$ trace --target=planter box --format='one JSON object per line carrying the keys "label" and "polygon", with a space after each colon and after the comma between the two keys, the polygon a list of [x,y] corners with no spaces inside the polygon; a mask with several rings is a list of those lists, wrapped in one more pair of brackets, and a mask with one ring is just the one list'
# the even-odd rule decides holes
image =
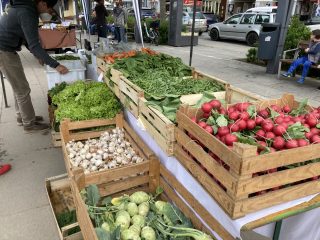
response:
{"label": "planter box", "polygon": [[[257,155],[257,147],[251,145],[236,143],[230,148],[190,120],[190,116],[196,116],[201,114],[201,110],[193,109],[182,107],[177,113],[177,120],[178,126],[175,130],[175,135],[177,142],[175,146],[174,153],[176,157],[202,185],[207,191],[221,206],[230,217],[234,219],[242,217],[249,213],[255,212],[259,210],[320,192],[320,180],[310,180],[314,177],[317,178],[320,174],[320,162],[311,162],[310,160],[320,158],[320,144],[314,144],[303,147],[275,152],[261,155]],[[292,108],[296,108],[299,103],[295,101],[293,95],[285,95],[280,99],[260,101],[256,104],[258,108],[262,108],[275,104],[283,106],[287,104]],[[284,166],[300,163],[299,167],[289,169]],[[281,168],[279,171],[271,173],[267,171],[276,168]],[[210,152],[215,155],[218,160],[209,155]],[[256,173],[266,173],[262,175],[255,176]],[[203,146],[202,148],[196,141],[199,141]],[[190,134],[195,138],[191,139],[188,134]]]}
{"label": "planter box", "polygon": [[[175,128],[175,124],[168,119],[163,113],[151,106],[147,106],[147,100],[143,98],[140,98],[139,105],[139,110],[140,112],[139,117],[144,125],[148,132],[167,155],[171,156],[174,152],[174,144],[176,140],[174,134]],[[254,95],[236,88],[225,85],[226,91],[214,93],[216,99],[223,100],[228,104],[240,102],[245,101],[256,101],[262,98],[258,96]],[[197,104],[198,100],[202,98],[202,94],[193,94],[191,95],[186,95],[181,97],[181,102],[185,104],[191,104],[189,105]],[[214,80],[216,78],[210,77]],[[219,79],[216,80],[219,82]]]}
{"label": "planter box", "polygon": [[[82,168],[78,167],[74,167],[71,163],[67,151],[66,146],[67,142],[72,140],[79,141],[91,139],[95,138],[99,138],[102,133],[108,130],[109,131],[116,127],[123,128],[125,131],[125,139],[130,142],[133,149],[135,150],[136,154],[143,158],[146,163],[151,159],[155,157],[154,153],[149,149],[141,139],[128,124],[124,119],[122,114],[118,114],[115,119],[99,119],[83,121],[78,121],[71,122],[70,120],[66,119],[62,121],[60,126],[60,130],[62,141],[62,148],[64,156],[65,163],[68,175],[73,176],[75,171],[76,171]],[[93,172],[86,174],[86,181],[89,182],[94,183],[95,179],[103,176],[111,170],[106,168],[106,170]],[[100,128],[102,127],[109,128],[106,130],[87,130],[94,128]]]}
{"label": "planter box", "polygon": [[46,179],[45,184],[46,182],[46,189],[47,195],[53,215],[57,226],[60,240],[83,240],[81,232],[73,233],[75,234],[68,235],[68,231],[78,226],[78,222],[71,224],[61,228],[59,227],[57,219],[57,215],[61,213],[70,211],[75,210],[75,206],[70,186],[69,180],[66,174]]}
{"label": "planter box", "polygon": [[[163,200],[170,201],[183,211],[183,212],[192,222],[197,229],[208,232],[206,227],[199,219],[201,217],[208,226],[215,231],[224,239],[233,239],[231,235],[210,215],[188,191],[182,184],[177,181],[175,177],[168,172],[162,164],[161,166],[158,160],[153,159],[153,160],[136,165],[132,165],[121,169],[115,169],[110,171],[99,178],[95,177],[95,181],[87,182],[82,171],[78,171],[72,178],[72,190],[75,197],[77,216],[79,220],[79,224],[82,230],[83,235],[86,240],[96,240],[98,239],[94,229],[94,226],[87,211],[87,208],[81,197],[80,192],[82,189],[93,183],[97,184],[102,197],[109,196],[118,196],[125,193],[130,194],[137,191],[144,191],[154,193],[158,186],[162,187],[165,191],[161,195]],[[122,179],[118,179],[121,175]]]}

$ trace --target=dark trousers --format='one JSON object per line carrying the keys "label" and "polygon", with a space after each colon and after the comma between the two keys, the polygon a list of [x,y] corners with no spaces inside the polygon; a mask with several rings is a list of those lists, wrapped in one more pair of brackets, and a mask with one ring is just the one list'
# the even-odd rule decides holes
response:
{"label": "dark trousers", "polygon": [[100,25],[98,26],[97,27],[98,37],[106,38],[107,36],[107,26],[105,25]]}

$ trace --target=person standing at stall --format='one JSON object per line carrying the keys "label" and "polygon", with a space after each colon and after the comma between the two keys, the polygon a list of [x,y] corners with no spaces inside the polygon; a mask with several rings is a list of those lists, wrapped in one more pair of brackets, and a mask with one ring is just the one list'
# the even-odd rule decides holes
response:
{"label": "person standing at stall", "polygon": [[115,36],[117,41],[126,43],[127,42],[126,33],[127,18],[127,14],[123,7],[123,4],[121,0],[120,1],[116,1],[116,6],[113,10],[114,19],[115,29]]}
{"label": "person standing at stall", "polygon": [[61,74],[66,74],[68,69],[49,56],[47,52],[41,47],[38,33],[39,17],[40,13],[48,13],[50,8],[52,8],[57,2],[57,0],[10,0],[11,5],[7,13],[0,17],[0,69],[4,74],[12,87],[15,97],[16,105],[17,125],[23,125],[25,132],[43,131],[50,128],[48,124],[42,123],[43,117],[34,115],[35,113],[30,95],[31,90],[28,82],[26,78],[20,58],[17,52],[21,50],[22,43],[27,42],[29,51],[41,62],[55,69]]}
{"label": "person standing at stall", "polygon": [[94,24],[96,24],[98,35],[98,37],[106,38],[107,36],[107,30],[106,17],[108,17],[108,14],[106,9],[104,5],[104,0],[95,0],[95,1],[97,4],[94,10],[95,10],[95,17]]}

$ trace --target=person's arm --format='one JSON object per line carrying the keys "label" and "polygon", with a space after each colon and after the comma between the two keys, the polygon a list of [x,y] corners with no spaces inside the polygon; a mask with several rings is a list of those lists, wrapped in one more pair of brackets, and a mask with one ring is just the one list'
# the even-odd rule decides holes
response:
{"label": "person's arm", "polygon": [[46,64],[53,68],[54,68],[61,73],[65,73],[68,72],[68,69],[61,65],[55,60],[48,55],[48,53],[44,50],[40,44],[40,42],[38,30],[38,18],[29,14],[31,13],[27,11],[23,12],[21,12],[18,16],[21,28],[22,28],[25,38],[26,42],[27,41],[30,52],[37,58]]}

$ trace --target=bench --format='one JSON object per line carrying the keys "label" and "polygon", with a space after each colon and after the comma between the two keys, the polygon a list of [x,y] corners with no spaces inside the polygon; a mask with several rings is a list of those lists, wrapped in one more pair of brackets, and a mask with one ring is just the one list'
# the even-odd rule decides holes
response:
{"label": "bench", "polygon": [[[283,52],[282,59],[281,58],[279,62],[278,73],[278,79],[280,79],[281,75],[281,71],[282,63],[285,63],[290,64],[296,60],[298,58],[301,51],[309,47],[309,41],[300,41],[297,46],[297,48],[287,50]],[[293,51],[294,55],[293,58],[288,58],[288,53],[292,53]],[[310,68],[317,69],[317,65],[311,65]]]}

